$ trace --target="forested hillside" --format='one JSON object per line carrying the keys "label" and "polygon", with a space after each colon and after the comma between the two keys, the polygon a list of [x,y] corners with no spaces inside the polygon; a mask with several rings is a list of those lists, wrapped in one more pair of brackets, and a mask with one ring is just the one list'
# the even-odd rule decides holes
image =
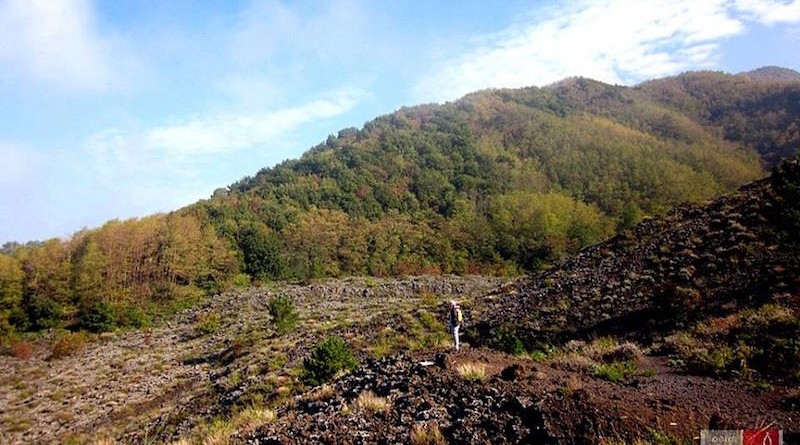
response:
{"label": "forested hillside", "polygon": [[683,201],[702,201],[765,175],[765,168],[797,150],[800,140],[800,82],[762,75],[734,76],[717,73],[691,73],[649,82],[633,88],[613,86],[585,79],[569,79],[547,87],[477,92],[453,103],[405,108],[367,123],[362,129],[346,129],[301,156],[216,191],[211,198],[169,214],[109,223],[99,228],[80,232],[69,239],[7,246],[0,255],[0,333],[70,324],[100,331],[121,324],[146,324],[146,307],[214,291],[249,280],[304,279],[355,274],[394,275],[430,273],[512,273],[535,270],[636,223],[644,216],[660,214]]}

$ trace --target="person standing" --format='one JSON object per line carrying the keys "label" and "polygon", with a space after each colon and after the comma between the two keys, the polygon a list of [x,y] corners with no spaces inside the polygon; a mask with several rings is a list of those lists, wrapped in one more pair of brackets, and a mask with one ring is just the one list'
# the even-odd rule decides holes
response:
{"label": "person standing", "polygon": [[458,304],[455,300],[451,300],[448,313],[448,326],[454,338],[455,350],[459,351],[460,347],[459,336],[459,331],[463,321],[463,314]]}

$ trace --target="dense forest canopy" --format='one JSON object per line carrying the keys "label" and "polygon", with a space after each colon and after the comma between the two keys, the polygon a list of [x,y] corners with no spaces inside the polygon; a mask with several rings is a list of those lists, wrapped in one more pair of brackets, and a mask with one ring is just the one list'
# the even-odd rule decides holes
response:
{"label": "dense forest canopy", "polygon": [[481,91],[447,104],[410,107],[368,122],[362,129],[346,128],[298,158],[263,170],[226,188],[217,190],[211,198],[171,213],[108,223],[97,229],[80,231],[69,239],[5,246],[0,256],[0,332],[68,325],[91,327],[140,323],[142,306],[218,291],[232,284],[256,280],[303,279],[357,274],[394,275],[429,273],[514,273],[536,269],[685,201],[701,201],[761,177],[781,159],[797,152],[800,142],[800,82],[776,70],[741,76],[703,72],[656,80],[629,89],[575,77],[543,88]]}

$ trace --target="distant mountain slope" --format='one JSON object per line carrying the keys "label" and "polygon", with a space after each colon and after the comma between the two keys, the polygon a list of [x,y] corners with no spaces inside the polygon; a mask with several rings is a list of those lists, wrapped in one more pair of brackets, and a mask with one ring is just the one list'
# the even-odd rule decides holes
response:
{"label": "distant mountain slope", "polygon": [[800,82],[800,75],[797,71],[785,68],[773,66],[759,68],[754,70],[739,74],[739,76],[744,76],[754,80],[771,82],[773,81]]}
{"label": "distant mountain slope", "polygon": [[780,161],[797,153],[800,142],[800,79],[797,72],[770,67],[736,76],[713,72],[695,72],[644,83],[637,88],[647,96],[680,112],[715,132],[719,137],[755,149],[769,168]]}
{"label": "distant mountain slope", "polygon": [[[638,221],[643,215],[658,215],[683,202],[699,202],[763,176],[761,161],[769,165],[797,151],[800,83],[770,81],[762,74],[757,80],[718,73],[689,73],[672,78],[652,81],[631,89],[575,77],[543,88],[479,91],[453,103],[405,108],[367,123],[362,129],[345,129],[300,157],[246,178],[199,205],[210,215],[224,235],[237,242],[249,274],[274,278],[354,274],[486,271],[497,265],[533,270]],[[302,240],[315,239],[314,246]]]}
{"label": "distant mountain slope", "polygon": [[[747,186],[734,194],[718,198],[703,206],[683,205],[661,218],[646,220],[632,229],[583,251],[546,272],[521,281],[518,285],[486,299],[479,318],[482,322],[476,341],[486,340],[493,329],[503,326],[514,329],[528,347],[607,335],[629,338],[646,343],[668,341],[691,364],[706,371],[758,371],[770,376],[798,378],[796,364],[800,356],[800,323],[797,318],[800,313],[800,196],[800,163],[796,160],[786,163],[770,177]],[[712,363],[720,369],[707,369],[713,351],[721,351]]]}

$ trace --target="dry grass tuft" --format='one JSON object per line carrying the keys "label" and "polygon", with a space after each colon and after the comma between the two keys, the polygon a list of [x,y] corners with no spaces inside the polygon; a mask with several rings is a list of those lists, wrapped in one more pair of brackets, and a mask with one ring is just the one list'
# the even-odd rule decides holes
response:
{"label": "dry grass tuft", "polygon": [[420,425],[415,425],[412,429],[410,435],[410,442],[414,445],[444,445],[447,443],[438,425],[431,423],[432,424]]}
{"label": "dry grass tuft", "polygon": [[554,368],[572,372],[587,372],[595,363],[593,360],[582,353],[572,352],[558,357],[553,360],[552,365]]}
{"label": "dry grass tuft", "polygon": [[276,414],[273,410],[262,408],[252,407],[247,409],[246,409],[237,415],[233,423],[238,431],[245,434],[251,433],[264,425],[273,422],[276,418]]}
{"label": "dry grass tuft", "polygon": [[335,391],[333,386],[329,384],[325,384],[306,394],[301,399],[306,402],[319,401],[330,399],[334,395]]}
{"label": "dry grass tuft", "polygon": [[361,411],[374,412],[384,412],[388,410],[391,404],[387,398],[376,396],[373,392],[368,390],[369,391],[362,392],[354,402],[354,406]]}
{"label": "dry grass tuft", "polygon": [[216,421],[210,425],[202,441],[202,445],[229,445],[232,434],[236,431],[232,423],[223,421]]}
{"label": "dry grass tuft", "polygon": [[116,445],[116,442],[117,443],[115,439],[110,437],[102,437],[97,439],[96,439],[91,443],[94,445]]}
{"label": "dry grass tuft", "polygon": [[471,381],[483,381],[486,377],[486,365],[482,363],[469,362],[465,362],[460,364],[455,367],[456,371],[464,380]]}
{"label": "dry grass tuft", "polygon": [[608,363],[610,362],[623,361],[628,361],[641,362],[644,355],[636,344],[629,342],[625,342],[618,345],[612,349],[606,352],[600,357],[601,361]]}

